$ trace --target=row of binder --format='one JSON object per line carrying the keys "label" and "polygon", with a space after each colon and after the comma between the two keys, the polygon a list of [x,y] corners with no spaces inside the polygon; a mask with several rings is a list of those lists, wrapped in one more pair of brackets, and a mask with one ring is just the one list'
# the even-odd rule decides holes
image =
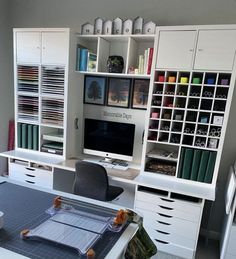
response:
{"label": "row of binder", "polygon": [[180,156],[180,161],[179,165],[178,176],[179,178],[188,179],[194,181],[209,183],[211,183],[214,170],[215,163],[216,157],[216,152],[212,151],[205,150],[201,150],[189,148],[182,148],[182,150]]}
{"label": "row of binder", "polygon": [[27,149],[38,150],[38,126],[36,125],[27,124],[23,123],[18,123],[18,128],[17,126],[18,135],[17,133],[18,139],[18,147],[21,148]]}

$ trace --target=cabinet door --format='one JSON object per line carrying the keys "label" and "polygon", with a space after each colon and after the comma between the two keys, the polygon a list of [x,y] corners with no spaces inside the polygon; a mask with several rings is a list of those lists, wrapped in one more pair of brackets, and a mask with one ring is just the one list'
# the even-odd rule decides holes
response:
{"label": "cabinet door", "polygon": [[159,37],[159,42],[156,65],[157,68],[161,68],[182,69],[191,69],[193,60],[194,47],[196,35],[196,31],[161,31]]}
{"label": "cabinet door", "polygon": [[40,36],[40,32],[16,32],[16,62],[19,63],[40,63]]}
{"label": "cabinet door", "polygon": [[67,64],[68,59],[69,39],[68,34],[65,32],[42,32],[42,64]]}
{"label": "cabinet door", "polygon": [[200,30],[199,33],[197,46],[195,62],[194,67],[196,69],[221,70],[232,70],[233,65],[235,57],[236,43],[236,30]]}

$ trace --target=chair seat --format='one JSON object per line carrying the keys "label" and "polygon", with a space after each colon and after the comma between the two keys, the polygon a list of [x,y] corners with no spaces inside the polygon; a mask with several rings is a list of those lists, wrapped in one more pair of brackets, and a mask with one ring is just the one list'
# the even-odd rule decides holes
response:
{"label": "chair seat", "polygon": [[118,197],[124,190],[123,189],[123,188],[115,186],[109,185],[107,195],[107,201],[111,201]]}

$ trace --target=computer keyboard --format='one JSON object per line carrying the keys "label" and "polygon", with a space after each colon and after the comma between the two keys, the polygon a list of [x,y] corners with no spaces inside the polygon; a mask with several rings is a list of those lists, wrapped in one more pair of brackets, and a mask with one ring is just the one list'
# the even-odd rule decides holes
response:
{"label": "computer keyboard", "polygon": [[96,163],[101,165],[106,168],[110,168],[120,170],[127,170],[128,168],[128,163],[122,161],[121,163],[120,161],[118,162],[109,163],[101,161],[97,161],[90,159],[83,159],[83,161],[86,161]]}

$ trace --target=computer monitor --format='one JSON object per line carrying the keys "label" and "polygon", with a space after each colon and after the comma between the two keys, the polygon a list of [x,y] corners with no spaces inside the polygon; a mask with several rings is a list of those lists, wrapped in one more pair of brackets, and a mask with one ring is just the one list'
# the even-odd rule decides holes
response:
{"label": "computer monitor", "polygon": [[110,121],[85,118],[84,135],[84,147],[83,152],[86,154],[96,155],[105,158],[105,162],[113,159],[117,159],[129,161],[132,161],[133,155],[133,150],[135,130],[135,125],[133,124],[117,122]]}

